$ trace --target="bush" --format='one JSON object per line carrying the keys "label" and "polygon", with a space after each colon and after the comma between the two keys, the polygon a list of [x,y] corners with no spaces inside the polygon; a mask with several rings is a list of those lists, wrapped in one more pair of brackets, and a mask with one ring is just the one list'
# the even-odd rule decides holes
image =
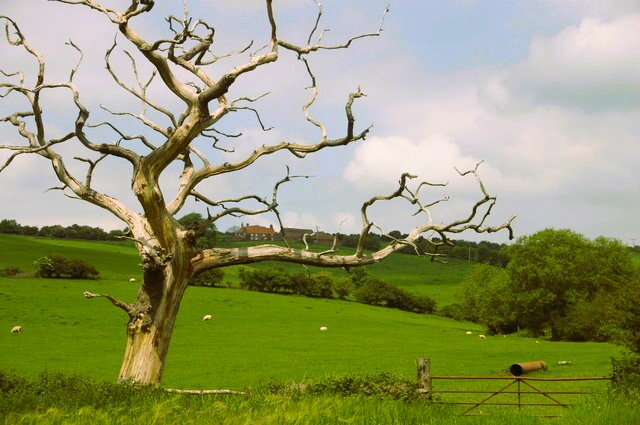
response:
{"label": "bush", "polygon": [[612,381],[614,389],[625,393],[640,392],[640,355],[632,353],[628,353],[621,358],[617,359],[612,359],[613,373],[613,381]]}
{"label": "bush", "polygon": [[438,315],[460,321],[466,320],[464,309],[462,305],[458,303],[454,303],[441,307],[438,312]]}
{"label": "bush", "polygon": [[389,300],[393,297],[392,293],[394,288],[390,285],[376,278],[369,276],[367,276],[360,281],[360,285],[354,294],[357,301],[361,303],[380,306],[386,306],[389,304]]}
{"label": "bush", "polygon": [[357,302],[373,305],[382,306],[423,314],[435,312],[436,302],[429,297],[409,293],[369,275],[365,271],[357,269],[351,273],[351,279],[343,279],[335,282],[329,274],[323,272],[314,274],[302,273],[290,274],[281,268],[276,268],[264,270],[250,270],[242,268],[239,273],[241,287],[248,290],[273,293],[302,295],[310,297],[329,298],[345,298],[356,288],[353,294]]}
{"label": "bush", "polygon": [[8,267],[0,268],[0,276],[3,277],[16,277],[23,274],[23,272],[16,266],[6,266]]}
{"label": "bush", "polygon": [[215,287],[220,285],[224,278],[224,274],[223,269],[217,268],[215,269],[211,269],[197,275],[193,277],[189,284],[193,286]]}
{"label": "bush", "polygon": [[333,281],[331,277],[325,273],[319,273],[309,277],[308,284],[302,287],[301,292],[297,292],[301,295],[304,295],[309,297],[334,298],[333,292]]}
{"label": "bush", "polygon": [[361,281],[359,288],[355,291],[354,295],[357,301],[363,303],[372,305],[383,306],[418,313],[433,313],[437,303],[432,299],[426,296],[417,295],[406,292],[400,289],[395,286],[370,276],[365,276]]}
{"label": "bush", "polygon": [[266,270],[260,270],[254,271],[243,268],[239,270],[240,283],[241,287],[248,290],[254,291],[274,293],[293,293],[291,286],[291,280],[287,272],[280,268],[274,268]]}
{"label": "bush", "polygon": [[374,375],[358,376],[328,377],[318,382],[302,384],[282,383],[271,383],[266,386],[266,391],[272,394],[283,395],[288,397],[306,394],[319,394],[345,396],[353,396],[357,395],[372,396],[408,401],[419,399],[416,383],[394,374],[382,372]]}
{"label": "bush", "polygon": [[51,278],[91,279],[97,279],[99,274],[96,268],[85,260],[74,258],[70,258],[57,254],[51,254],[51,255],[40,258],[33,263],[37,269],[36,273],[38,277]]}
{"label": "bush", "polygon": [[352,290],[353,292],[354,284],[350,280],[346,279],[342,279],[334,283],[334,289],[336,296],[340,299],[344,299],[351,294]]}

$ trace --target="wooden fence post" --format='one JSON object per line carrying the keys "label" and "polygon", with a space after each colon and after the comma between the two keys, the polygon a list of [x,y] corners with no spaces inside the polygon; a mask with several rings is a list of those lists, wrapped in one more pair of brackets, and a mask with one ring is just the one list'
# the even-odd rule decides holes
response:
{"label": "wooden fence post", "polygon": [[430,358],[419,358],[416,359],[418,378],[419,390],[421,393],[426,395],[429,400],[432,396],[432,383],[430,369]]}

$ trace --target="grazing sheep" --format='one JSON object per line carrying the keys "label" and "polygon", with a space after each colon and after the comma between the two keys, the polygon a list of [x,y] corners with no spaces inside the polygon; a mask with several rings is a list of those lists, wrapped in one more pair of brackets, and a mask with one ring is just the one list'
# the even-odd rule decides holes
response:
{"label": "grazing sheep", "polygon": [[202,320],[204,321],[208,321],[212,319],[212,315],[210,314],[208,314],[204,316]]}
{"label": "grazing sheep", "polygon": [[22,331],[22,327],[20,325],[16,325],[18,326],[14,326],[11,330],[11,333],[14,334],[21,333]]}
{"label": "grazing sheep", "polygon": [[471,335],[474,333],[471,331],[466,331],[466,335]]}
{"label": "grazing sheep", "polygon": [[324,326],[320,327],[320,330],[322,331],[326,331],[329,329],[327,328],[329,327]]}
{"label": "grazing sheep", "polygon": [[129,282],[135,283],[133,282],[136,282],[136,278],[131,278],[130,277]]}
{"label": "grazing sheep", "polygon": [[479,337],[480,339],[485,340],[486,338],[486,336],[482,334],[480,334]]}

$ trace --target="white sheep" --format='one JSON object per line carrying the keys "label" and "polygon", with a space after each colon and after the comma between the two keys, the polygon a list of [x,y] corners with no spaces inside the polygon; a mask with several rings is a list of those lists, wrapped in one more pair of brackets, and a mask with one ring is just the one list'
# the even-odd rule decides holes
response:
{"label": "white sheep", "polygon": [[135,283],[136,282],[136,278],[131,278],[130,277],[129,282]]}
{"label": "white sheep", "polygon": [[208,314],[204,316],[202,320],[204,321],[208,321],[212,319],[212,315],[210,314]]}
{"label": "white sheep", "polygon": [[18,326],[14,326],[11,330],[11,333],[14,334],[21,333],[22,331],[22,327],[20,325],[16,325]]}
{"label": "white sheep", "polygon": [[320,327],[320,331],[327,331],[328,329],[329,328],[325,326],[321,326],[323,327]]}
{"label": "white sheep", "polygon": [[471,335],[474,333],[471,331],[466,331],[466,335]]}
{"label": "white sheep", "polygon": [[482,334],[480,334],[479,337],[480,339],[485,340],[486,338],[486,336]]}

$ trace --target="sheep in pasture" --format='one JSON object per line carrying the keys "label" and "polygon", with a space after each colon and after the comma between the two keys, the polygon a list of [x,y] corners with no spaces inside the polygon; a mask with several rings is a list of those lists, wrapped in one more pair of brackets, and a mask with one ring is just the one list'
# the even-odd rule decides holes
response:
{"label": "sheep in pasture", "polygon": [[136,278],[131,278],[130,277],[129,282],[135,283],[136,282]]}
{"label": "sheep in pasture", "polygon": [[210,314],[208,314],[204,316],[202,320],[204,321],[208,321],[212,319],[212,315]]}
{"label": "sheep in pasture", "polygon": [[479,337],[480,339],[485,340],[486,338],[486,336],[482,334],[480,334]]}
{"label": "sheep in pasture", "polygon": [[471,335],[474,333],[471,331],[466,331],[466,335]]}
{"label": "sheep in pasture", "polygon": [[320,327],[320,330],[322,331],[326,331],[329,329],[327,328],[329,327],[324,326]]}
{"label": "sheep in pasture", "polygon": [[22,327],[20,325],[16,325],[18,326],[14,326],[11,330],[11,333],[14,334],[21,333],[22,331]]}

